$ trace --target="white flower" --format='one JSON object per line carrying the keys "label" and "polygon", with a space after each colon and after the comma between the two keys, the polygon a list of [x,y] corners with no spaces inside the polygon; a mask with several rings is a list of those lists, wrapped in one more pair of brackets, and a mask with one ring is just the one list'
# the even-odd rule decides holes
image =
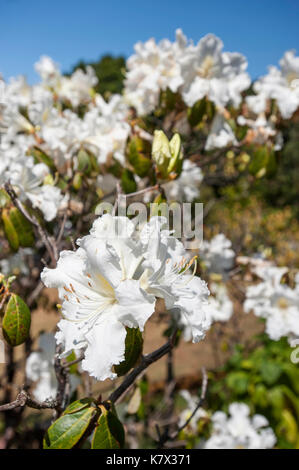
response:
{"label": "white flower", "polygon": [[223,322],[228,321],[231,317],[233,313],[233,304],[228,295],[227,289],[224,283],[216,283],[212,282],[210,286],[210,292],[214,295],[209,297],[209,303],[206,309],[206,313],[210,318],[210,323],[218,321]]}
{"label": "white flower", "polygon": [[238,143],[231,127],[224,117],[221,113],[217,113],[213,120],[210,132],[207,139],[205,146],[205,150],[209,151],[214,149],[227,147],[229,145],[237,145]]}
{"label": "white flower", "polygon": [[141,284],[146,291],[153,294],[159,298],[164,298],[166,309],[172,310],[175,316],[179,314],[179,323],[183,324],[188,332],[185,336],[186,341],[192,339],[193,342],[197,342],[204,338],[206,330],[211,326],[205,314],[205,309],[208,302],[209,291],[205,282],[199,278],[188,273],[188,269],[192,266],[194,260],[187,261],[187,255],[182,243],[170,235],[169,230],[162,230],[166,220],[162,217],[153,217],[141,232],[141,241],[146,247],[145,260],[142,267],[146,268],[141,277]]}
{"label": "white flower", "polygon": [[130,131],[130,127],[126,120],[126,116],[128,112],[128,108],[120,95],[113,95],[107,104],[100,96],[96,96],[95,106],[90,108],[84,117],[83,122],[88,130],[87,135],[82,138],[82,144],[95,154],[100,164],[106,163],[113,155],[121,164],[125,164],[125,150],[126,144]]}
{"label": "white flower", "polygon": [[252,110],[257,113],[265,111],[267,99],[275,99],[279,109],[283,118],[287,119],[290,118],[297,109],[299,105],[299,57],[295,57],[295,51],[291,50],[286,52],[280,62],[281,69],[273,66],[270,67],[268,75],[262,77],[254,84],[253,88],[257,95],[252,97],[248,97],[247,101]]}
{"label": "white flower", "polygon": [[246,294],[246,300],[244,304],[244,309],[246,313],[252,310],[255,315],[266,319],[266,332],[272,340],[278,340],[282,337],[286,336],[291,338],[293,335],[299,337],[299,294],[298,283],[295,290],[286,285],[281,283],[282,276],[288,271],[287,268],[280,268],[273,266],[256,267],[255,273],[264,281],[256,285],[248,286]]}
{"label": "white flower", "polygon": [[224,234],[218,234],[212,238],[210,242],[204,241],[201,246],[199,250],[200,257],[204,262],[207,268],[210,273],[216,273],[221,274],[225,278],[234,265],[235,252],[232,250],[231,245],[232,247],[231,241],[226,238]]}
{"label": "white flower", "polygon": [[179,61],[184,82],[182,89],[183,98],[188,106],[192,106],[200,99],[207,97],[219,107],[225,106],[228,102],[232,102],[233,106],[238,106],[241,100],[241,92],[250,86],[250,79],[248,75],[245,71],[247,67],[247,62],[244,56],[238,53],[222,52],[223,44],[221,40],[212,34],[209,34],[200,40],[196,46],[189,46],[186,50],[185,54],[180,57]]}
{"label": "white flower", "polygon": [[[64,356],[74,349],[85,348],[85,357],[81,367],[99,380],[116,377],[111,368],[124,360],[126,327],[138,327],[142,331],[147,320],[154,312],[156,296],[165,299],[166,308],[179,310],[189,322],[192,329],[194,342],[201,339],[204,333],[204,315],[200,309],[206,302],[208,291],[203,282],[181,271],[187,270],[186,261],[179,257],[182,248],[176,240],[161,229],[161,223],[154,217],[140,232],[135,230],[133,222],[124,217],[114,217],[106,213],[95,221],[89,235],[78,241],[80,247],[76,252],[62,251],[56,269],[45,268],[41,276],[44,283],[49,287],[58,287],[59,295],[63,301],[62,310],[63,318],[58,325],[57,341],[64,345]],[[179,260],[181,265],[173,263]]]}
{"label": "white flower", "polygon": [[178,201],[182,202],[184,201],[191,202],[195,199],[199,197],[200,192],[199,187],[203,179],[203,174],[200,168],[194,163],[190,160],[184,158],[183,163],[182,171],[179,177],[175,180],[165,183],[163,186],[168,201]]}
{"label": "white flower", "polygon": [[128,71],[126,76],[125,85],[125,99],[137,109],[138,114],[143,115],[147,114],[153,111],[159,102],[160,91],[168,88],[175,93],[183,82],[181,75],[180,66],[177,59],[185,48],[185,39],[180,30],[178,30],[176,42],[172,43],[166,39],[157,44],[153,38],[144,43],[139,42],[135,46],[135,54],[128,59],[127,64]]}
{"label": "white flower", "polygon": [[[30,354],[26,362],[26,376],[32,381],[37,383],[34,390],[34,396],[38,401],[43,402],[43,401],[56,398],[58,384],[54,368],[55,342],[54,334],[44,333],[39,336],[39,351],[33,352]],[[70,374],[70,383],[71,393],[75,390],[79,383],[79,378],[73,374]]]}
{"label": "white flower", "polygon": [[43,81],[50,85],[55,85],[56,80],[60,77],[60,73],[58,64],[57,64],[48,56],[42,55],[44,56],[41,56],[38,62],[36,62],[34,66],[36,71],[41,77]]}
{"label": "white flower", "polygon": [[[199,399],[199,397],[192,396],[188,390],[181,390],[179,394],[183,397],[187,404],[187,408],[180,413],[179,418],[179,427],[183,426],[187,421],[193,413],[197,406]],[[206,411],[201,407],[196,410],[194,415],[189,422],[186,429],[190,429],[194,434],[197,430],[198,423],[202,418],[206,418],[208,416]]]}
{"label": "white flower", "polygon": [[267,419],[262,415],[257,414],[250,418],[250,408],[244,403],[232,403],[229,407],[229,416],[220,411],[216,412],[212,417],[213,428],[211,436],[204,444],[203,449],[262,449],[273,448],[276,442],[276,437],[272,429],[268,425]]}
{"label": "white flower", "polygon": [[47,221],[50,221],[54,219],[63,200],[60,189],[49,184],[42,185],[44,179],[49,173],[48,167],[42,163],[34,165],[33,157],[25,157],[23,158],[11,163],[6,173],[5,180],[10,180],[11,184],[16,187],[20,195],[21,200],[29,199],[34,207],[39,208],[43,213]]}

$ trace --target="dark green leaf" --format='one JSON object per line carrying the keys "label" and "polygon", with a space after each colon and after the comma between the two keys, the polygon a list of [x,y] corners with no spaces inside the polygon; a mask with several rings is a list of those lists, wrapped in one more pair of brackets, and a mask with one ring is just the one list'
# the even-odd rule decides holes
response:
{"label": "dark green leaf", "polygon": [[142,352],[143,344],[143,340],[142,335],[139,328],[127,328],[127,333],[125,343],[125,360],[118,365],[113,366],[118,376],[126,374],[136,363],[140,356]]}
{"label": "dark green leaf", "polygon": [[99,418],[97,426],[93,437],[91,449],[114,449],[123,448],[124,444],[125,435],[124,430],[122,424],[117,417],[111,410],[107,410],[103,405],[102,408],[102,413]]}
{"label": "dark green leaf", "polygon": [[82,398],[84,399],[77,400],[70,404],[66,409],[63,414],[72,414],[82,410],[89,407],[94,401],[94,399],[92,398]]}
{"label": "dark green leaf", "polygon": [[96,408],[90,407],[89,408],[85,408],[75,413],[65,414],[58,419],[48,429],[44,438],[43,445],[44,449],[71,449],[80,440],[96,413]]}
{"label": "dark green leaf", "polygon": [[9,209],[3,209],[2,212],[2,219],[4,226],[4,231],[7,239],[12,250],[17,251],[19,247],[19,238],[16,230],[10,218],[9,211]]}
{"label": "dark green leaf", "polygon": [[29,332],[31,321],[31,316],[29,308],[26,304],[17,294],[12,294],[6,307],[5,313],[2,324],[3,333],[6,340],[11,346],[16,346],[21,344],[27,339]]}

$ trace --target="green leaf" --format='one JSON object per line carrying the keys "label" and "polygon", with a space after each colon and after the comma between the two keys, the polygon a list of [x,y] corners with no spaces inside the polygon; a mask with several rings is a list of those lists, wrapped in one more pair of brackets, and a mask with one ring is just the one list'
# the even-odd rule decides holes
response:
{"label": "green leaf", "polygon": [[4,229],[5,235],[7,239],[12,250],[17,251],[19,247],[19,238],[16,230],[10,218],[9,211],[9,209],[3,209],[2,212],[2,220],[4,225]]}
{"label": "green leaf", "polygon": [[83,435],[97,411],[96,408],[91,407],[85,408],[77,412],[65,414],[56,420],[48,429],[44,438],[43,445],[44,449],[71,449],[80,439]]}
{"label": "green leaf", "polygon": [[6,191],[4,189],[0,188],[0,207],[5,207],[5,206],[9,201],[10,203],[10,198]]}
{"label": "green leaf", "polygon": [[226,379],[227,386],[231,389],[237,394],[242,394],[246,392],[248,388],[249,382],[249,377],[247,373],[241,371],[237,371],[229,374]]}
{"label": "green leaf", "polygon": [[81,188],[82,184],[82,174],[80,172],[76,172],[73,179],[73,188],[77,191]]}
{"label": "green leaf", "polygon": [[97,426],[93,438],[91,448],[94,449],[114,449],[123,448],[124,444],[125,436],[124,429],[121,423],[117,417],[111,410],[106,410],[105,406],[101,406],[102,412],[98,420]]}
{"label": "green leaf", "polygon": [[121,183],[123,191],[127,194],[134,192],[137,190],[137,185],[135,181],[133,173],[129,170],[128,169],[124,169],[122,173],[121,179]]}
{"label": "green leaf", "polygon": [[127,328],[127,333],[125,343],[125,360],[118,365],[113,366],[118,376],[125,375],[136,363],[140,356],[142,352],[143,344],[143,340],[142,335],[139,328]]}
{"label": "green leaf", "polygon": [[82,149],[79,152],[77,157],[78,161],[78,166],[77,170],[80,172],[85,172],[83,173],[89,174],[92,168],[92,165],[89,153],[86,151]]}
{"label": "green leaf", "polygon": [[281,367],[277,362],[267,360],[263,360],[261,364],[260,370],[261,376],[263,380],[266,384],[271,385],[275,383],[279,378],[282,372],[282,368]]}
{"label": "green leaf", "polygon": [[12,207],[9,212],[9,216],[11,221],[12,222],[17,233],[20,244],[23,247],[32,247],[35,241],[33,229],[31,224],[16,207]]}
{"label": "green leaf", "polygon": [[144,155],[145,145],[142,140],[136,137],[131,140],[128,147],[128,158],[129,162],[134,168],[135,172],[138,176],[143,177],[147,176],[150,171],[152,165],[152,161]]}
{"label": "green leaf", "polygon": [[47,165],[51,170],[56,171],[56,167],[52,159],[43,151],[38,147],[34,146],[30,151],[30,155],[31,155],[34,157],[35,163],[43,163]]}
{"label": "green leaf", "polygon": [[207,101],[204,97],[203,99],[196,102],[193,107],[188,109],[188,119],[191,126],[194,127],[198,125],[202,120],[207,111]]}
{"label": "green leaf", "polygon": [[12,294],[6,307],[5,313],[2,324],[3,333],[6,340],[11,346],[16,346],[21,344],[27,339],[29,332],[31,321],[31,316],[30,311],[27,305],[17,294]]}
{"label": "green leaf", "polygon": [[266,173],[267,165],[268,165],[270,152],[267,146],[260,146],[253,154],[253,156],[249,166],[249,169],[250,173],[259,177]]}
{"label": "green leaf", "polygon": [[68,406],[65,410],[63,414],[63,415],[76,413],[77,412],[89,407],[94,401],[94,399],[92,398],[84,398],[75,401]]}

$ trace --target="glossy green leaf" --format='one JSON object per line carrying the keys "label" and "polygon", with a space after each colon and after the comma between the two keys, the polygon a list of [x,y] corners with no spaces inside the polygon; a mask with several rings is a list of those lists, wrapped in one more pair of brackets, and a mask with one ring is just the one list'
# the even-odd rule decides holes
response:
{"label": "glossy green leaf", "polygon": [[111,410],[107,410],[103,405],[102,408],[102,413],[99,418],[92,442],[91,449],[114,449],[123,448],[124,444],[125,436],[124,429],[121,423],[117,417]]}
{"label": "glossy green leaf", "polygon": [[16,346],[22,344],[27,338],[29,333],[31,321],[31,316],[30,311],[27,305],[19,296],[15,294],[11,294],[9,301],[6,307],[5,313],[2,324],[3,333],[6,340],[11,346]]}
{"label": "glossy green leaf", "polygon": [[142,335],[139,328],[127,328],[127,333],[125,343],[125,360],[118,365],[115,365],[114,368],[118,376],[121,376],[127,373],[136,363],[140,356],[142,352],[143,344],[143,340]]}
{"label": "glossy green leaf", "polygon": [[49,427],[44,438],[43,445],[44,449],[70,449],[76,445],[83,435],[97,411],[96,408],[90,407],[73,413],[64,414]]}
{"label": "glossy green leaf", "polygon": [[70,404],[65,410],[63,414],[72,414],[87,408],[95,401],[93,400],[95,399],[87,397],[89,398],[85,398],[77,400]]}
{"label": "glossy green leaf", "polygon": [[19,247],[19,238],[16,230],[10,218],[9,213],[9,209],[3,209],[2,212],[2,220],[3,222],[5,235],[7,239],[12,250],[17,251]]}
{"label": "glossy green leaf", "polygon": [[9,212],[9,216],[11,221],[12,222],[17,233],[20,244],[23,247],[32,247],[35,241],[33,229],[31,224],[16,207],[12,207]]}

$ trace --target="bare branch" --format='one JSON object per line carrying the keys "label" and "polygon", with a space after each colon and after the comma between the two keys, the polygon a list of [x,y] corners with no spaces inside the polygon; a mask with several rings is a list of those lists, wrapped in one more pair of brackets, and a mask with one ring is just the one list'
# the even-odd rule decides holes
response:
{"label": "bare branch", "polygon": [[168,429],[161,435],[160,429],[157,424],[156,427],[157,431],[159,429],[158,436],[159,437],[158,446],[159,448],[163,446],[166,442],[170,440],[173,441],[177,438],[179,434],[190,422],[195,415],[198,410],[202,405],[204,401],[206,395],[208,380],[207,374],[205,369],[203,366],[202,371],[202,382],[201,395],[199,401],[196,406],[195,408],[187,420],[178,428],[176,432],[171,435],[168,433]]}
{"label": "bare branch", "polygon": [[22,390],[17,396],[16,400],[10,403],[3,405],[0,406],[0,411],[6,411],[14,409],[20,407],[28,406],[28,407],[36,409],[54,409],[58,408],[58,404],[56,400],[47,400],[43,402],[39,402],[30,397],[30,395],[24,390]]}

